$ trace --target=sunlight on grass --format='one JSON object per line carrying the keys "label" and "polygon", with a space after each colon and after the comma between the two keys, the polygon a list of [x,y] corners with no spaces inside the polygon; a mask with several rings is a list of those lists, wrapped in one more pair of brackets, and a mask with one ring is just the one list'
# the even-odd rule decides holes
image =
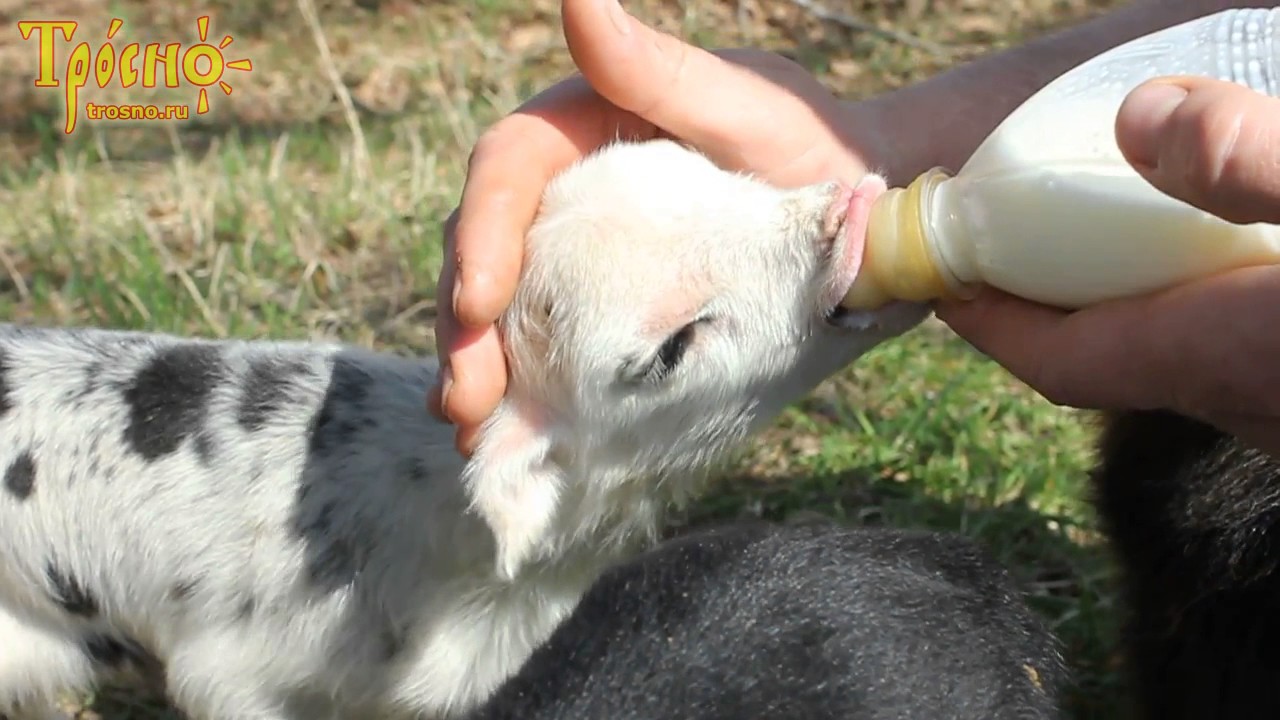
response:
{"label": "sunlight on grass", "polygon": [[3,296],[7,316],[50,315],[59,320],[220,336],[308,336],[320,332],[363,343],[401,343],[424,349],[425,311],[431,306],[421,279],[438,273],[440,217],[445,207],[435,156],[419,147],[390,147],[378,155],[382,182],[361,187],[351,182],[342,142],[307,137],[305,133],[247,145],[229,135],[201,159],[186,157],[140,167],[93,163],[62,153],[37,182],[0,184],[0,220],[14,229],[4,250],[25,286]]}

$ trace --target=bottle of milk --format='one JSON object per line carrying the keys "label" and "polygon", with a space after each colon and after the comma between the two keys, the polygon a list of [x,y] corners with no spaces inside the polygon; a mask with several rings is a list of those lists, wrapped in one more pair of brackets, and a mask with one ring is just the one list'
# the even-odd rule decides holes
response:
{"label": "bottle of milk", "polygon": [[1140,294],[1237,267],[1280,262],[1280,227],[1267,224],[1240,225],[1226,222],[1156,190],[1125,161],[1115,141],[1114,122],[1125,95],[1146,80],[1167,75],[1201,75],[1232,81],[1275,97],[1280,86],[1280,8],[1276,9],[1231,9],[1150,34],[1114,48],[1070,70],[1034,95],[997,127],[954,177],[936,168],[923,174],[906,187],[889,190],[872,205],[862,270],[843,303],[850,308],[872,308],[893,299],[917,300],[969,296],[976,285],[986,284],[1028,299],[1069,309],[1119,297]]}

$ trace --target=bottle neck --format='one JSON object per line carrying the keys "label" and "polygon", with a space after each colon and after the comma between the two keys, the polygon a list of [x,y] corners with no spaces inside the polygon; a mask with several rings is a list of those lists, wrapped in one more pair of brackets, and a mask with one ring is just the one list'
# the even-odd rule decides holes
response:
{"label": "bottle neck", "polygon": [[906,187],[890,189],[874,202],[870,211],[863,261],[858,276],[842,304],[851,309],[873,309],[894,300],[903,300],[920,302],[966,296],[964,284],[951,272],[939,249],[944,229],[934,227],[936,190],[951,177],[938,167],[920,175]]}

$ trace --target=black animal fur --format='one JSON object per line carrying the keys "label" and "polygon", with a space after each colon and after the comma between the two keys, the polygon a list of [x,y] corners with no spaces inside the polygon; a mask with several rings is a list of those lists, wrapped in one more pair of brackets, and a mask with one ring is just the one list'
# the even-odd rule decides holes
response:
{"label": "black animal fur", "polygon": [[1204,423],[1165,411],[1127,412],[1106,419],[1094,481],[1097,507],[1119,563],[1127,615],[1123,641],[1138,718],[1145,720],[1272,720],[1280,717],[1280,469],[1278,462]]}
{"label": "black animal fur", "polygon": [[820,525],[776,526],[749,524],[680,537],[610,571],[593,585],[576,610],[471,720],[977,720],[1029,720],[1058,717],[1059,693],[1066,677],[1056,641],[1024,603],[1007,572],[968,540],[952,535]]}

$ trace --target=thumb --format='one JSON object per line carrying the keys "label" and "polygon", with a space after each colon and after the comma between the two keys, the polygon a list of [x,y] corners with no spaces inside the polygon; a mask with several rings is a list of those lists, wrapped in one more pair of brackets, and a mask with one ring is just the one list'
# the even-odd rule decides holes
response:
{"label": "thumb", "polygon": [[769,119],[780,111],[776,89],[770,103],[761,99],[764,92],[772,89],[763,78],[713,54],[649,27],[625,12],[616,0],[562,0],[562,15],[567,45],[577,67],[596,92],[615,105],[641,117],[686,142],[707,149],[727,149],[731,146],[750,147],[767,139],[776,127]]}
{"label": "thumb", "polygon": [[1234,223],[1280,222],[1280,101],[1235,83],[1203,77],[1173,77],[1150,81],[1133,90],[1120,106],[1115,125],[1116,139],[1125,158],[1158,190]]}

